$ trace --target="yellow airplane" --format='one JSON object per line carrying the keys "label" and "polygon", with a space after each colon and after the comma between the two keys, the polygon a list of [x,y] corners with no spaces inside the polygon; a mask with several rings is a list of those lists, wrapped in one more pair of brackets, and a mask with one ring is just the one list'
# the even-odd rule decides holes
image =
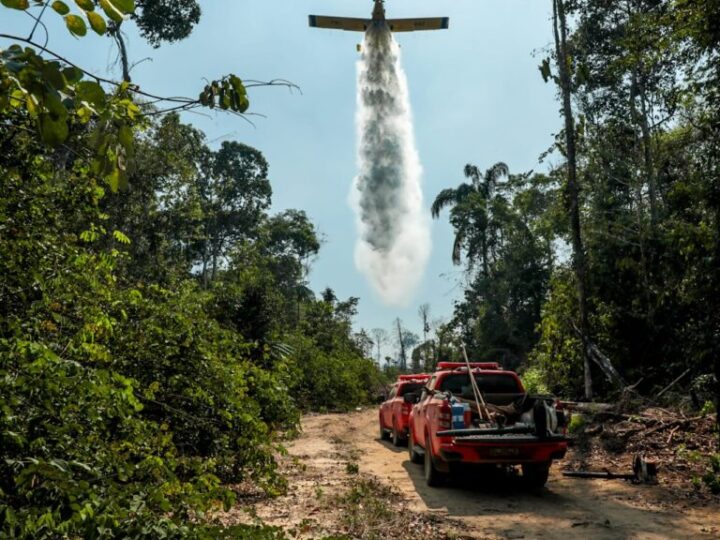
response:
{"label": "yellow airplane", "polygon": [[387,25],[392,32],[406,32],[449,29],[449,17],[399,19],[386,19],[384,4],[384,0],[374,0],[374,8],[371,19],[350,18],[340,17],[309,15],[309,27],[365,32],[371,27]]}

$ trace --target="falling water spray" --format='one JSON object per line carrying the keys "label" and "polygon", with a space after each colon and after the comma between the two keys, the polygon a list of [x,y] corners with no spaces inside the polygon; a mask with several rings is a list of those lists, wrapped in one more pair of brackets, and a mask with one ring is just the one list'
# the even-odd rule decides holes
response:
{"label": "falling water spray", "polygon": [[354,182],[351,198],[352,205],[356,212],[359,232],[355,253],[356,266],[369,280],[384,302],[391,305],[401,305],[407,303],[422,277],[430,251],[429,219],[423,211],[421,180],[422,171],[414,139],[407,81],[400,62],[400,51],[387,25],[378,25],[370,28],[365,37],[362,56],[358,65],[358,111],[357,115],[359,172]]}

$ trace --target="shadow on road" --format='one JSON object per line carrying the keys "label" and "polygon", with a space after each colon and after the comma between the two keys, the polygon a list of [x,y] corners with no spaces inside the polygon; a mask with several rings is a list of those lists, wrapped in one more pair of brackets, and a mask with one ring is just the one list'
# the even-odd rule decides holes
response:
{"label": "shadow on road", "polygon": [[380,440],[379,438],[375,438],[377,443],[382,446],[386,449],[391,451],[395,453],[407,453],[407,447],[405,446],[397,447],[393,445],[391,441]]}
{"label": "shadow on road", "polygon": [[490,514],[500,512],[513,512],[513,509],[528,505],[537,506],[546,505],[554,509],[571,502],[566,496],[555,492],[547,488],[531,491],[524,485],[520,476],[488,469],[471,469],[455,472],[442,487],[434,488],[428,487],[425,482],[422,465],[416,465],[407,460],[402,464],[413,484],[416,492],[430,509],[446,509],[449,515],[456,516]]}
{"label": "shadow on road", "polygon": [[430,510],[447,512],[447,516],[461,518],[496,518],[492,521],[507,538],[563,538],[622,539],[636,538],[671,539],[683,527],[678,524],[680,516],[673,512],[642,509],[626,504],[616,496],[628,488],[619,484],[616,494],[614,489],[601,489],[592,482],[565,481],[555,476],[542,490],[531,490],[524,485],[519,474],[505,474],[501,471],[475,470],[457,471],[443,487],[430,488],[425,483],[422,466],[406,460],[401,464],[413,484],[414,490]]}

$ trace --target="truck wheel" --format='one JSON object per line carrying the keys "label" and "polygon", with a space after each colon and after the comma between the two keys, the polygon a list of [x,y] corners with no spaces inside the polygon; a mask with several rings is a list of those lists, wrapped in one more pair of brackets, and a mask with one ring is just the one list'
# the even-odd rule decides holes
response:
{"label": "truck wheel", "polygon": [[395,421],[393,418],[392,437],[392,444],[396,447],[402,446],[403,440],[398,431],[396,425]]}
{"label": "truck wheel", "polygon": [[548,479],[550,467],[550,463],[530,463],[522,465],[523,481],[528,488],[535,489],[540,489],[544,487]]}
{"label": "truck wheel", "polygon": [[381,418],[379,421],[379,438],[381,441],[388,440],[389,437],[387,431],[383,425]]}
{"label": "truck wheel", "polygon": [[426,435],[426,446],[424,454],[424,473],[426,484],[431,487],[439,487],[444,481],[446,475],[437,469],[433,461],[431,445],[429,437]]}
{"label": "truck wheel", "polygon": [[422,463],[422,456],[417,453],[415,449],[414,438],[411,430],[408,435],[408,446],[409,458],[412,463],[417,464]]}

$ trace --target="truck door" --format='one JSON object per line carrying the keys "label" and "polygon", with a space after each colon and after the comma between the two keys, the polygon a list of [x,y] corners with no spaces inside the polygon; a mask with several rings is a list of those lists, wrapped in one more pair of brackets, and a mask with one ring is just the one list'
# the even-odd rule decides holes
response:
{"label": "truck door", "polygon": [[386,428],[390,428],[392,425],[392,409],[395,398],[397,394],[398,385],[393,385],[387,400],[383,403],[381,411],[383,424]]}
{"label": "truck door", "polygon": [[433,391],[436,380],[434,375],[422,390],[421,399],[417,406],[418,408],[417,414],[414,415],[414,423],[413,428],[416,441],[424,448],[426,447],[425,434],[428,418],[428,407],[433,398],[434,393]]}

